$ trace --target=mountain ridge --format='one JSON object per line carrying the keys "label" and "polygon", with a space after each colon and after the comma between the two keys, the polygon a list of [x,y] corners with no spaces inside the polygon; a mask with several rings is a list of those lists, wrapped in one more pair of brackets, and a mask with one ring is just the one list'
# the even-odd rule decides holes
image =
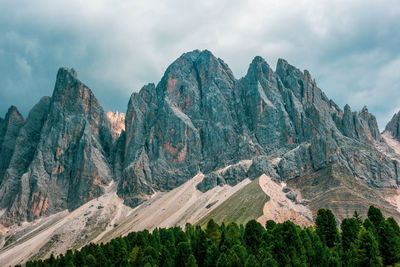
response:
{"label": "mountain ridge", "polygon": [[[366,146],[382,141],[375,117],[365,107],[359,112],[352,112],[348,104],[343,111],[319,89],[307,69],[303,72],[291,65],[285,59],[278,59],[275,73],[261,56],[254,57],[244,78],[236,79],[227,64],[207,50],[195,50],[183,54],[168,67],[159,83],[146,85],[138,93],[133,93],[129,101],[125,121],[125,129],[114,143],[109,136],[112,129],[99,103],[91,91],[79,81],[74,69],[60,68],[57,74],[56,85],[50,101],[60,103],[61,108],[86,117],[91,130],[97,135],[108,163],[107,180],[119,180],[118,194],[133,206],[140,204],[156,191],[175,188],[201,171],[207,176],[199,188],[208,189],[223,183],[233,185],[248,176],[244,170],[239,170],[228,179],[213,174],[214,170],[248,159],[261,158],[251,169],[259,169],[258,173],[251,175],[253,179],[264,172],[278,179],[291,179],[322,168],[331,162],[338,161],[368,183],[378,187],[394,186],[389,177],[395,172],[388,162],[383,162],[383,171],[372,173],[365,168],[354,168],[347,163],[357,161],[353,153],[339,149],[340,143],[347,144],[350,139],[357,147],[361,141]],[[273,167],[265,158],[279,157],[283,160]],[[377,175],[383,175],[384,180],[374,181]],[[98,128],[99,120],[105,121]],[[371,154],[361,156],[377,156]]]}
{"label": "mountain ridge", "polygon": [[[91,90],[79,80],[74,69],[60,68],[57,75],[54,91],[51,97],[43,97],[24,120],[15,107],[11,108],[5,119],[0,119],[0,221],[6,232],[13,225],[66,211],[70,212],[91,201],[110,198],[108,219],[93,219],[104,230],[111,215],[122,201],[126,211],[132,208],[141,209],[154,202],[154,196],[182,188],[188,183],[194,187],[191,192],[203,196],[216,193],[216,188],[235,188],[265,175],[280,183],[288,183],[290,188],[275,187],[286,191],[278,194],[314,212],[319,204],[329,205],[339,220],[350,213],[355,206],[364,214],[367,205],[374,203],[380,207],[389,206],[382,211],[400,219],[400,203],[397,199],[399,182],[399,156],[393,148],[393,143],[386,135],[391,134],[395,140],[400,140],[396,134],[398,115],[394,117],[381,135],[375,118],[365,106],[360,112],[352,111],[348,104],[342,109],[320,89],[307,70],[301,71],[283,59],[278,59],[275,72],[261,56],[254,57],[245,76],[237,80],[226,63],[207,50],[195,50],[183,54],[168,67],[158,84],[150,83],[130,96],[125,116],[115,113],[106,113]],[[206,202],[208,198],[203,198],[205,215],[208,205],[214,209],[222,202]],[[112,184],[112,198],[103,197],[110,193]],[[362,196],[354,188],[364,190]],[[342,195],[349,201],[339,201]],[[331,190],[326,190],[325,185],[331,185]],[[283,203],[274,199],[270,203]],[[246,197],[238,194],[235,199]],[[234,203],[238,200],[223,199]],[[253,191],[248,188],[239,192]],[[301,199],[300,195],[311,198]],[[289,209],[290,214],[298,214]]]}

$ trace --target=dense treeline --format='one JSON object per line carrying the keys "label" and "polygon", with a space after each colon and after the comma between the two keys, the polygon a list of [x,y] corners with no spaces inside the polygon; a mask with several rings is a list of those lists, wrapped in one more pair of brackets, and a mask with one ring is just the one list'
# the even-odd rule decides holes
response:
{"label": "dense treeline", "polygon": [[396,221],[392,218],[385,219],[379,209],[371,206],[368,212],[368,217],[363,221],[355,211],[353,217],[344,219],[341,223],[339,232],[334,215],[330,210],[324,209],[319,210],[315,222],[315,227],[302,228],[289,221],[277,224],[273,221],[268,221],[264,227],[254,220],[250,221],[244,226],[233,223],[219,225],[211,220],[205,229],[187,224],[184,231],[178,227],[166,229],[156,229],[151,233],[146,230],[139,232],[133,232],[122,238],[117,238],[106,244],[90,244],[84,247],[79,251],[67,251],[65,255],[27,263],[26,267],[39,266],[143,266],[147,267],[156,266],[181,266],[185,267],[202,266],[356,266],[400,266],[400,228]]}

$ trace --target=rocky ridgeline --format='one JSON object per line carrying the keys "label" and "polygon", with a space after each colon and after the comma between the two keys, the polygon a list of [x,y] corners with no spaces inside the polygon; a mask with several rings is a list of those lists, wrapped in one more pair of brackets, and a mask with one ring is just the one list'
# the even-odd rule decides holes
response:
{"label": "rocky ridgeline", "polygon": [[59,70],[53,96],[44,98],[33,108],[25,122],[16,109],[11,107],[4,120],[0,119],[0,209],[7,209],[0,219],[8,225],[16,221],[29,220],[65,209],[73,209],[103,193],[103,187],[113,179],[119,183],[118,193],[128,205],[135,206],[146,200],[156,191],[170,190],[182,184],[200,172],[205,173],[205,178],[197,187],[202,191],[206,191],[218,185],[228,184],[233,185],[248,177],[252,179],[264,173],[282,181],[304,176],[336,163],[347,169],[358,179],[373,187],[396,187],[398,165],[376,149],[376,143],[386,146],[379,132],[375,117],[365,108],[360,112],[352,112],[347,104],[343,111],[318,88],[308,71],[301,71],[280,59],[274,72],[263,58],[255,56],[244,78],[237,80],[224,62],[208,51],[195,51],[184,54],[169,66],[158,85],[148,84],[130,98],[125,118],[113,113],[106,114],[89,88],[79,81],[74,70],[63,68]]}
{"label": "rocky ridgeline", "polygon": [[[103,193],[103,186],[113,180],[113,174],[110,165],[112,146],[112,140],[109,123],[102,108],[93,94],[87,87],[78,80],[76,72],[72,69],[62,68],[58,71],[53,97],[44,97],[34,106],[25,122],[20,127],[18,134],[5,135],[2,147],[1,154],[6,145],[13,145],[13,152],[11,158],[4,174],[1,178],[0,197],[1,209],[7,209],[2,217],[3,223],[10,224],[16,221],[31,220],[38,217],[67,209],[75,209],[89,200],[99,196]],[[13,138],[12,142],[5,143],[6,138]],[[11,127],[15,127],[19,124],[14,123]],[[7,128],[6,133],[10,132]]]}
{"label": "rocky ridgeline", "polygon": [[394,114],[394,115],[390,121],[386,126],[384,132],[387,132],[391,134],[396,140],[400,141],[400,110],[398,113]]}

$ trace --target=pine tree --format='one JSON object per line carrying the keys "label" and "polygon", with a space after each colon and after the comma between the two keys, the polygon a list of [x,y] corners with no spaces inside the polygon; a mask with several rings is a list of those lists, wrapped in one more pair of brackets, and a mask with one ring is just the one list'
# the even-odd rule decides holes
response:
{"label": "pine tree", "polygon": [[177,247],[177,253],[175,261],[178,266],[187,266],[185,265],[189,262],[189,258],[193,255],[191,247],[189,243],[187,242],[180,242]]}
{"label": "pine tree", "polygon": [[353,214],[353,218],[358,222],[359,226],[361,226],[363,222],[361,217],[357,211],[356,209]]}
{"label": "pine tree", "polygon": [[374,225],[372,222],[369,218],[366,218],[363,223],[363,227],[367,230],[371,232],[375,237],[377,237],[377,233]]}
{"label": "pine tree", "polygon": [[218,249],[216,245],[213,241],[209,240],[208,240],[207,244],[206,255],[204,261],[204,266],[207,267],[213,267],[217,261],[219,257],[219,253]]}
{"label": "pine tree", "polygon": [[143,255],[142,249],[138,246],[135,246],[130,253],[128,258],[128,262],[132,264],[133,265],[138,266],[142,263]]}
{"label": "pine tree", "polygon": [[246,225],[245,227],[245,231],[244,238],[246,245],[250,248],[254,255],[255,252],[256,253],[261,244],[262,240],[263,233],[265,232],[264,228],[258,222],[254,220],[250,220]]}
{"label": "pine tree", "polygon": [[[95,258],[92,254],[88,254],[86,257],[86,266],[89,267],[95,267],[97,266],[97,262]],[[52,264],[51,266],[53,266]]]}
{"label": "pine tree", "polygon": [[265,228],[268,230],[272,230],[275,226],[276,225],[275,221],[271,220],[268,220],[266,223]]}
{"label": "pine tree", "polygon": [[166,246],[163,245],[161,248],[160,252],[159,261],[159,266],[162,267],[171,267],[175,266],[175,263],[169,251]]}
{"label": "pine tree", "polygon": [[393,265],[396,263],[400,263],[400,237],[396,232],[388,221],[386,221],[382,227],[382,230],[380,238],[380,247],[381,255],[383,259],[383,263],[386,265]]}
{"label": "pine tree", "polygon": [[359,220],[358,222],[356,218],[344,218],[341,225],[342,235],[342,245],[344,250],[346,250],[350,248],[351,243],[355,242],[358,236],[360,229]]}
{"label": "pine tree", "polygon": [[375,228],[377,233],[379,234],[383,225],[385,221],[385,219],[380,209],[373,207],[375,206],[370,206],[369,210],[368,211],[368,217],[371,221]]}
{"label": "pine tree", "polygon": [[379,266],[383,266],[382,264],[382,260],[379,254],[378,242],[376,240],[373,234],[369,231],[362,228],[360,232],[358,240],[357,255],[356,262],[357,266],[368,266],[372,267]]}
{"label": "pine tree", "polygon": [[217,244],[219,244],[221,237],[221,233],[218,226],[214,221],[212,218],[207,224],[206,231],[206,233],[207,237]]}
{"label": "pine tree", "polygon": [[246,248],[239,244],[235,245],[229,250],[232,251],[237,255],[240,264],[238,265],[240,266],[244,266],[245,263],[248,256],[246,249]]}
{"label": "pine tree", "polygon": [[193,254],[191,254],[188,258],[186,263],[185,266],[186,267],[198,267],[196,260]]}
{"label": "pine tree", "polygon": [[251,253],[247,259],[246,264],[245,262],[245,267],[260,267],[260,265],[256,258],[253,254],[252,255]]}
{"label": "pine tree", "polygon": [[274,239],[273,244],[273,253],[275,257],[279,264],[286,265],[297,265],[306,264],[307,262],[306,252],[304,248],[302,240],[300,239],[299,232],[303,230],[298,227],[291,221],[287,221],[283,223],[276,225],[273,230]]}
{"label": "pine tree", "polygon": [[339,231],[338,231],[334,215],[333,214],[330,209],[320,209],[317,214],[316,223],[316,230],[321,239],[324,244],[331,248],[337,244],[339,240]]}
{"label": "pine tree", "polygon": [[389,223],[397,235],[400,235],[400,228],[398,224],[394,219],[395,218],[390,217],[385,220]]}

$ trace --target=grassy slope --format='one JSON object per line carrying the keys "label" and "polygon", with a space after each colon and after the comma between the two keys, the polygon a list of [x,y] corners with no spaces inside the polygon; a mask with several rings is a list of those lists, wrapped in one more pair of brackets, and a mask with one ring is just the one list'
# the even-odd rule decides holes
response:
{"label": "grassy slope", "polygon": [[231,222],[235,222],[239,224],[244,224],[248,221],[252,219],[256,219],[263,214],[263,209],[264,205],[270,198],[264,193],[259,185],[259,181],[260,180],[256,179],[234,194],[198,222],[199,226],[200,225],[204,227],[211,218],[218,223],[222,223],[223,222],[227,223]]}

